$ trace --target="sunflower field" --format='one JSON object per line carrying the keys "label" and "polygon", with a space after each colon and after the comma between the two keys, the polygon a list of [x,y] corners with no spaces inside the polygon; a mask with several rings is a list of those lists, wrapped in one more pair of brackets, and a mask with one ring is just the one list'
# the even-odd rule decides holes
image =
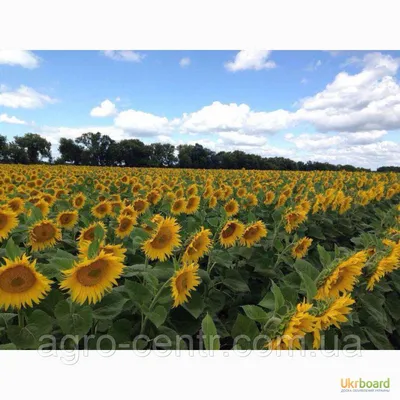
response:
{"label": "sunflower field", "polygon": [[399,349],[400,343],[400,175],[395,173],[207,170],[0,164],[0,349],[78,348],[170,349],[343,349],[350,345],[366,349]]}

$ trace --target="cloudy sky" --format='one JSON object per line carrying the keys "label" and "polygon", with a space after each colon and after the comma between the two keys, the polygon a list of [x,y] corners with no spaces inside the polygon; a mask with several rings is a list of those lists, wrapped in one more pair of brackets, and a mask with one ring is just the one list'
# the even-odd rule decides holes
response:
{"label": "cloudy sky", "polygon": [[138,138],[147,143],[159,141],[176,144],[197,142],[216,151],[237,149],[266,156],[282,156],[297,160],[314,160],[376,168],[382,165],[400,165],[400,85],[399,80],[400,52],[238,51],[76,51],[0,51],[0,133],[10,138],[29,132],[39,133],[51,142],[56,155],[59,137],[76,137],[85,132],[98,131],[109,135],[116,140],[124,138]]}

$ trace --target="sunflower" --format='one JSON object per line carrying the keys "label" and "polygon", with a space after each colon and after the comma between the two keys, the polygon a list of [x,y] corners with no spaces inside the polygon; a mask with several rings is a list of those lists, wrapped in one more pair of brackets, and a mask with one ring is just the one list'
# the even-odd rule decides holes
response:
{"label": "sunflower", "polygon": [[200,202],[200,197],[195,195],[194,195],[190,197],[189,197],[186,204],[186,210],[185,210],[187,214],[194,214],[198,209]]}
{"label": "sunflower", "polygon": [[234,199],[230,199],[225,205],[224,208],[226,213],[228,217],[236,215],[239,211],[239,206],[238,202]]}
{"label": "sunflower", "polygon": [[0,208],[0,239],[4,239],[8,237],[9,233],[17,226],[19,222],[18,221],[17,215],[12,209],[7,206],[5,207]]}
{"label": "sunflower", "polygon": [[264,203],[266,205],[271,205],[275,198],[275,193],[273,191],[269,191],[265,194],[265,198]]}
{"label": "sunflower", "polygon": [[217,198],[215,196],[211,196],[209,202],[209,208],[215,208],[215,207],[217,204]]}
{"label": "sunflower", "polygon": [[129,236],[133,229],[136,221],[135,219],[129,216],[125,215],[120,215],[118,218],[118,225],[115,231],[116,236],[122,239],[123,238],[127,236]]}
{"label": "sunflower", "polygon": [[374,271],[368,281],[367,288],[368,291],[372,291],[375,284],[381,280],[385,275],[399,268],[400,268],[400,243],[394,245],[389,256],[384,257],[378,262],[376,267]]}
{"label": "sunflower", "polygon": [[95,229],[98,225],[99,226],[103,229],[104,233],[106,233],[106,229],[104,224],[101,221],[94,223],[89,226],[86,228],[82,229],[80,233],[79,240],[80,244],[86,241],[92,242],[94,240],[95,236]]}
{"label": "sunflower", "polygon": [[167,217],[159,222],[156,228],[155,228],[151,237],[143,243],[142,248],[148,258],[152,260],[158,259],[161,261],[167,260],[168,256],[172,255],[173,250],[181,244],[179,232],[181,228],[177,223],[175,218]]}
{"label": "sunflower", "polygon": [[[125,254],[127,250],[124,248],[122,244],[117,244],[119,245],[100,245],[99,250],[99,252],[104,251],[104,253],[113,255],[119,259],[123,262],[125,259]],[[89,258],[88,253],[89,247],[91,243],[92,242],[86,241],[79,245],[79,256],[81,259],[84,258]]]}
{"label": "sunflower", "polygon": [[71,211],[64,211],[59,213],[56,220],[57,220],[58,227],[59,226],[66,229],[72,229],[76,224],[78,220],[78,213],[75,209]]}
{"label": "sunflower", "polygon": [[32,307],[34,303],[39,303],[50,290],[51,285],[51,281],[37,271],[35,267],[36,261],[31,262],[26,255],[22,256],[13,260],[5,259],[6,264],[0,267],[0,303],[6,310],[10,307],[14,307],[18,309],[27,305]]}
{"label": "sunflower", "polygon": [[107,201],[101,201],[96,205],[92,207],[91,211],[93,215],[97,218],[101,219],[105,218],[108,214],[110,214],[112,210],[111,208],[111,204]]}
{"label": "sunflower", "polygon": [[158,203],[161,199],[161,195],[159,191],[154,189],[147,194],[146,199],[150,204],[154,205]]}
{"label": "sunflower", "polygon": [[129,205],[122,208],[122,210],[120,212],[120,216],[127,216],[133,219],[135,224],[137,223],[138,213],[131,205]]}
{"label": "sunflower", "polygon": [[7,204],[11,209],[14,212],[18,215],[22,213],[24,209],[24,201],[22,198],[18,197],[14,197],[13,199],[9,200]]}
{"label": "sunflower", "polygon": [[110,291],[113,285],[117,285],[117,279],[121,276],[124,266],[121,259],[111,254],[107,254],[102,249],[99,254],[93,259],[84,259],[75,263],[72,268],[63,272],[65,277],[60,284],[60,288],[68,290],[73,301],[82,304],[86,301],[90,304],[94,304],[100,301],[104,295],[106,291]]}
{"label": "sunflower", "polygon": [[311,245],[313,240],[311,238],[305,237],[296,242],[294,245],[292,249],[292,253],[291,253],[294,258],[299,259],[303,258],[307,253],[309,248]]}
{"label": "sunflower", "polygon": [[36,207],[40,210],[43,217],[46,217],[48,214],[50,210],[50,206],[49,205],[44,199],[40,199],[39,201],[35,203],[35,207]]}
{"label": "sunflower", "polygon": [[317,285],[318,289],[317,295],[314,298],[319,300],[338,297],[340,293],[344,293],[351,292],[357,280],[358,276],[360,276],[363,268],[367,260],[368,256],[366,251],[360,251],[346,259],[321,272]]}
{"label": "sunflower", "polygon": [[259,242],[262,238],[267,236],[267,230],[264,223],[262,221],[258,221],[246,227],[240,239],[240,244],[247,247],[252,247],[255,243]]}
{"label": "sunflower", "polygon": [[29,230],[29,244],[32,248],[33,251],[39,251],[44,249],[55,245],[57,241],[61,240],[61,232],[60,230],[53,221],[46,219],[35,223]]}
{"label": "sunflower", "polygon": [[249,208],[256,206],[258,204],[258,200],[256,196],[252,193],[248,193],[250,194],[247,194],[245,199],[244,204],[243,204],[246,209]]}
{"label": "sunflower", "polygon": [[231,220],[233,221],[228,221],[222,229],[219,236],[220,244],[225,247],[232,247],[235,243],[238,238],[243,234],[244,229],[244,225],[240,222],[237,220]]}
{"label": "sunflower", "polygon": [[300,341],[306,334],[314,331],[316,321],[314,316],[309,313],[310,309],[312,308],[312,304],[303,302],[303,303],[298,303],[294,312],[292,312],[290,317],[286,323],[281,335],[266,344],[266,347],[272,350],[302,349],[302,345]]}
{"label": "sunflower", "polygon": [[315,317],[316,321],[314,333],[314,338],[313,345],[314,349],[319,349],[321,340],[320,331],[328,329],[332,325],[333,325],[340,329],[339,323],[343,323],[348,321],[347,315],[351,313],[351,305],[355,303],[349,294],[347,295],[343,295],[330,302],[325,310],[321,313]]}
{"label": "sunflower", "polygon": [[296,207],[295,209],[287,209],[284,217],[286,222],[285,225],[285,229],[287,233],[290,233],[295,229],[308,218],[306,214],[303,210]]}
{"label": "sunflower", "polygon": [[142,214],[149,208],[150,204],[147,200],[141,198],[137,198],[133,203],[133,207],[134,209],[139,215]]}
{"label": "sunflower", "polygon": [[180,214],[186,210],[186,200],[182,197],[177,199],[173,202],[173,203],[171,207],[171,213],[176,215]]}
{"label": "sunflower", "polygon": [[174,300],[173,306],[174,308],[188,301],[188,297],[191,296],[190,292],[196,288],[200,283],[200,279],[198,273],[199,266],[194,263],[184,266],[175,273],[171,280],[171,286],[172,296]]}
{"label": "sunflower", "polygon": [[208,252],[212,242],[210,238],[212,232],[208,229],[204,229],[202,226],[201,230],[192,237],[184,252],[181,260],[185,263],[195,262],[205,254]]}
{"label": "sunflower", "polygon": [[82,193],[81,192],[74,196],[72,200],[72,204],[75,208],[80,209],[85,205],[86,200],[86,196]]}

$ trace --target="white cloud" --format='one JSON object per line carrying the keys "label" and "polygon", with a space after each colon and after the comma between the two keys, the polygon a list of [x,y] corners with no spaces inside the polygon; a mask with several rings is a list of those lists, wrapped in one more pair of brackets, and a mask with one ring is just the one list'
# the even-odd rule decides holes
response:
{"label": "white cloud", "polygon": [[198,111],[188,114],[184,114],[180,121],[180,130],[184,133],[212,133],[224,131],[235,131],[246,134],[253,134],[272,133],[285,128],[291,123],[292,116],[288,111],[282,110],[278,110],[270,112],[253,112],[248,105],[244,104],[239,105],[235,103],[225,104],[216,101],[210,105],[204,107]]}
{"label": "white cloud", "polygon": [[106,117],[114,115],[118,112],[117,111],[114,103],[113,103],[109,100],[107,99],[102,102],[101,102],[100,106],[96,107],[91,110],[90,115],[94,117]]}
{"label": "white cloud", "polygon": [[317,70],[322,64],[322,62],[321,60],[317,60],[310,63],[305,69],[305,70],[309,72],[313,72]]}
{"label": "white cloud", "polygon": [[179,65],[183,68],[189,66],[191,63],[191,61],[189,57],[185,57],[180,60]]}
{"label": "white cloud", "polygon": [[33,69],[38,67],[40,63],[41,59],[31,51],[21,50],[0,50],[0,64],[15,66],[16,65],[24,67],[24,68]]}
{"label": "white cloud", "polygon": [[226,69],[233,72],[244,70],[259,70],[275,68],[276,66],[275,62],[268,59],[272,51],[264,50],[243,50],[236,54],[234,61],[227,62],[225,65]]}
{"label": "white cloud", "polygon": [[266,144],[267,140],[265,137],[242,134],[234,131],[229,132],[221,132],[217,135],[222,139],[224,143],[229,143],[235,145],[257,146],[261,146]]}
{"label": "white cloud", "polygon": [[332,83],[328,84],[324,90],[311,97],[306,98],[301,101],[301,108],[296,112],[295,119],[312,123],[316,129],[322,132],[335,131],[357,131],[388,130],[400,128],[400,87],[395,76],[400,65],[399,59],[395,59],[390,56],[377,53],[369,53],[363,59],[363,68],[361,72],[351,75],[346,72],[341,72],[337,75]]}
{"label": "white cloud", "polygon": [[14,116],[9,116],[6,114],[1,114],[0,117],[0,122],[12,124],[26,125],[27,124],[25,121],[21,120]]}
{"label": "white cloud", "polygon": [[307,84],[308,82],[309,81],[305,78],[301,78],[303,79],[299,82],[302,84]]}
{"label": "white cloud", "polygon": [[162,135],[171,131],[171,124],[167,118],[158,116],[140,111],[130,109],[119,113],[114,120],[114,123],[117,128],[123,129],[127,133],[141,137]]}
{"label": "white cloud", "polygon": [[142,61],[145,57],[145,55],[144,54],[129,50],[124,50],[118,51],[112,50],[108,50],[103,52],[105,56],[116,61],[121,61],[138,63]]}
{"label": "white cloud", "polygon": [[56,102],[56,99],[50,97],[50,96],[42,94],[29,87],[21,85],[17,90],[13,91],[0,91],[0,105],[5,107],[16,108],[26,108],[31,109],[44,107],[47,104],[52,104]]}

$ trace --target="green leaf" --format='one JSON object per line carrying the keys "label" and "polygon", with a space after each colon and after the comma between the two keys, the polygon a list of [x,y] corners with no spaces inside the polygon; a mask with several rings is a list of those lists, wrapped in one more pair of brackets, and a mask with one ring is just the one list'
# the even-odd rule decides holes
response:
{"label": "green leaf", "polygon": [[270,310],[274,310],[275,308],[275,300],[274,295],[272,292],[268,292],[264,297],[258,304],[260,306]]}
{"label": "green leaf", "polygon": [[253,320],[261,323],[265,323],[269,318],[268,314],[260,307],[259,307],[255,305],[246,305],[241,307],[243,308],[243,309],[247,317],[248,317]]}
{"label": "green leaf", "polygon": [[93,311],[93,317],[98,320],[107,319],[113,319],[119,315],[122,311],[123,307],[128,300],[121,294],[117,292],[113,291],[105,296],[101,301],[101,302],[95,305]]}
{"label": "green leaf", "polygon": [[389,341],[384,331],[378,331],[374,329],[367,326],[367,327],[362,328],[366,334],[368,338],[376,348],[376,349],[381,350],[393,350],[393,347]]}
{"label": "green leaf", "polygon": [[139,283],[133,281],[127,280],[125,280],[124,286],[126,291],[131,299],[133,301],[141,305],[148,304],[150,303],[153,297],[153,295],[149,289],[143,285]]}
{"label": "green leaf", "polygon": [[63,333],[67,335],[72,335],[76,336],[80,339],[89,331],[92,326],[93,316],[92,310],[90,306],[81,306],[76,304],[72,304],[67,301],[63,300],[56,305],[55,310],[55,315],[58,323]]}
{"label": "green leaf", "polygon": [[324,247],[318,244],[317,247],[317,248],[319,255],[320,261],[323,266],[323,267],[327,267],[332,262],[332,258],[328,251],[326,251]]}
{"label": "green leaf", "polygon": [[241,314],[238,314],[237,318],[233,327],[231,334],[235,344],[240,346],[241,349],[245,349],[254,350],[256,346],[253,343],[255,338],[259,335],[259,331],[256,322],[245,316]]}
{"label": "green leaf", "polygon": [[159,305],[155,308],[155,309],[147,313],[146,314],[150,321],[158,328],[165,322],[167,315],[167,311],[163,306]]}
{"label": "green leaf", "polygon": [[131,341],[131,336],[132,322],[127,319],[122,319],[115,321],[110,329],[109,328],[108,334],[113,337],[116,343],[118,344]]}
{"label": "green leaf", "polygon": [[146,265],[144,264],[137,264],[135,265],[125,266],[124,269],[122,277],[131,277],[141,275],[146,271]]}
{"label": "green leaf", "polygon": [[234,270],[230,270],[226,272],[226,276],[222,281],[223,284],[230,289],[235,292],[249,292],[250,290],[249,286],[247,284],[243,279],[241,275],[238,271]]}
{"label": "green leaf", "polygon": [[33,311],[28,320],[28,324],[24,327],[17,326],[13,325],[8,327],[7,333],[8,337],[12,343],[20,349],[36,349],[43,343],[44,335],[48,335],[52,329],[52,321],[51,317],[41,310]]}
{"label": "green leaf", "polygon": [[271,282],[271,290],[274,296],[275,303],[274,308],[274,309],[276,312],[284,305],[285,301],[285,300],[281,291],[279,287],[272,281]]}
{"label": "green leaf", "polygon": [[17,246],[16,245],[11,237],[8,240],[5,248],[6,252],[6,257],[12,260],[14,260],[22,255],[22,250]]}
{"label": "green leaf", "polygon": [[200,293],[196,292],[193,292],[191,297],[188,302],[183,304],[183,308],[185,308],[193,317],[197,319],[202,313],[204,309],[204,302],[203,298]]}
{"label": "green leaf", "polygon": [[317,287],[314,280],[309,276],[305,273],[298,271],[297,271],[301,278],[305,288],[307,294],[307,298],[308,302],[312,302],[312,300],[315,296],[317,292]]}
{"label": "green leaf", "polygon": [[0,326],[7,327],[9,320],[10,322],[13,318],[17,317],[17,314],[15,313],[6,313],[0,312]]}
{"label": "green leaf", "polygon": [[15,344],[11,343],[6,343],[8,344],[1,344],[0,347],[0,351],[3,350],[17,350],[17,348]]}
{"label": "green leaf", "polygon": [[202,330],[204,343],[206,350],[219,350],[220,348],[220,342],[216,327],[211,317],[207,312],[207,314],[202,321]]}

